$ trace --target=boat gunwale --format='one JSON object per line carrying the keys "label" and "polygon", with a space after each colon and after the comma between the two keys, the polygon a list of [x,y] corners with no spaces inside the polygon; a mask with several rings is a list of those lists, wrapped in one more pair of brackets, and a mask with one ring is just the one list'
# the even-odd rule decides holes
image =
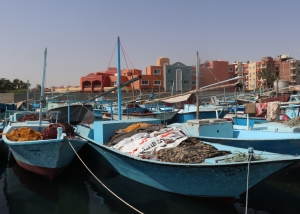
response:
{"label": "boat gunwale", "polygon": [[[140,157],[131,155],[120,151],[116,149],[109,147],[105,145],[102,145],[98,143],[92,139],[82,137],[87,140],[89,141],[87,142],[100,147],[102,147],[101,148],[117,154],[124,157],[135,160],[136,161],[142,161],[146,163],[153,164],[168,165],[166,166],[181,167],[183,166],[188,167],[193,167],[197,168],[202,167],[214,167],[218,166],[221,167],[228,166],[232,166],[248,165],[249,162],[243,162],[217,163],[213,163],[205,162],[192,164],[180,163],[165,162],[161,161],[148,159],[144,159]],[[300,163],[300,156],[292,155],[279,154],[277,153],[265,152],[270,154],[271,155],[281,156],[282,157],[271,158],[273,159],[268,159],[268,161],[264,160],[250,161],[250,165],[256,164],[254,165],[265,164],[280,162],[291,162],[292,165],[297,164],[297,162]],[[226,156],[226,155],[222,156],[219,156],[220,160],[218,161],[225,160],[221,158]],[[258,150],[254,150],[254,152],[256,151],[263,152]],[[214,159],[219,157],[213,157]],[[213,143],[209,145],[214,145]],[[243,148],[238,148],[241,149]],[[246,150],[248,149],[243,149]],[[211,158],[206,158],[209,159]]]}

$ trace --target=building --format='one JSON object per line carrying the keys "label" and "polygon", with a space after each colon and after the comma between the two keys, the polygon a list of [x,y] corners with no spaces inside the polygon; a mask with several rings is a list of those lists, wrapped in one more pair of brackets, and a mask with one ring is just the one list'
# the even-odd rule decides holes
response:
{"label": "building", "polygon": [[[234,69],[234,65],[229,65],[228,61],[218,60],[214,61],[207,61],[203,64],[201,64],[200,69],[200,87],[206,86],[230,79],[235,77]],[[229,83],[225,83],[222,85],[226,85]]]}
{"label": "building", "polygon": [[292,85],[298,85],[300,82],[300,61],[298,60],[293,59],[290,55],[284,54],[286,55],[278,55],[276,59],[276,73],[278,73],[279,79],[285,80],[289,81],[289,84]]}
{"label": "building", "polygon": [[[108,68],[108,70],[106,71],[98,72],[94,73],[90,73],[86,76],[80,78],[80,88],[81,86],[83,92],[87,92],[91,93],[96,92],[102,92],[110,89],[117,86],[117,78],[118,80],[117,72],[117,68]],[[141,70],[136,69],[132,69],[128,70],[126,69],[121,71],[121,82],[123,83],[131,79],[140,75],[141,75]],[[129,85],[124,87],[122,91],[128,91],[132,90],[133,87],[139,88],[139,84],[135,82],[135,83]]]}
{"label": "building", "polygon": [[[129,85],[122,88],[123,91],[129,92],[133,90],[136,91],[153,92],[165,91],[163,92],[171,91],[183,93],[192,90],[196,88],[196,66],[192,65],[192,67],[181,62],[176,62],[170,65],[170,59],[166,57],[161,57],[156,60],[156,65],[146,67],[146,73],[142,75],[142,71],[137,69],[121,70],[121,82],[123,83],[137,76],[141,76],[141,79]],[[215,61],[207,61],[200,65],[199,87],[205,86],[233,78],[235,75],[235,65],[229,65],[228,61],[219,60]],[[105,91],[117,86],[117,81],[118,77],[116,68],[110,68],[106,71],[93,73],[90,73],[86,76],[80,78],[80,85],[83,92],[90,92],[88,93]]]}

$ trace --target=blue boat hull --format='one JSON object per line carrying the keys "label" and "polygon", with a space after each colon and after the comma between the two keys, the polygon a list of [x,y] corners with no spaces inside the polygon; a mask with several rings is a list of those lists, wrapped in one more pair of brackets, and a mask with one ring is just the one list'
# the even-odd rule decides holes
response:
{"label": "blue boat hull", "polygon": [[[3,135],[3,140],[11,152],[15,159],[18,164],[24,169],[46,177],[50,179],[53,179],[59,175],[70,163],[75,155],[74,149],[76,152],[82,149],[80,148],[88,142],[81,138],[70,138],[70,139],[63,135],[58,139],[52,139],[28,140],[26,142],[24,137],[23,141],[13,141],[7,138],[7,135]],[[47,126],[49,126],[49,121],[41,121],[41,125],[39,121],[27,121],[23,122],[9,123],[4,129],[3,133],[11,133],[15,129],[27,127],[34,131],[42,133]],[[73,145],[74,150],[71,148],[70,143]]]}
{"label": "blue boat hull", "polygon": [[[11,143],[6,142],[10,149],[15,159],[20,166],[25,169],[44,176],[50,178],[48,179],[53,179],[59,175],[71,162],[75,155],[67,139],[59,140],[43,140],[49,142],[35,141],[28,141],[21,144]],[[80,150],[80,148],[87,142],[82,140],[69,140],[76,151],[76,152]]]}
{"label": "blue boat hull", "polygon": [[[246,191],[247,164],[243,163],[239,163],[227,165],[216,165],[182,164],[177,164],[155,161],[151,161],[133,157],[122,153],[108,147],[94,143],[89,143],[93,148],[103,156],[118,173],[128,178],[141,183],[164,191],[186,195],[199,197],[226,198],[236,198]],[[255,185],[272,174],[276,171],[284,168],[293,163],[289,161],[279,161],[275,163],[261,163],[255,162],[251,163],[249,182],[249,188]]]}
{"label": "blue boat hull", "polygon": [[[189,112],[191,113],[178,114],[180,113],[175,114],[175,115],[169,122],[169,124],[176,123],[181,123],[189,121],[187,120],[192,120],[196,119],[196,112]],[[208,111],[204,112],[200,112],[199,115],[200,119],[215,118],[216,118],[216,112],[214,111]],[[223,118],[225,116],[226,112],[224,111],[220,112],[219,113],[219,118]]]}

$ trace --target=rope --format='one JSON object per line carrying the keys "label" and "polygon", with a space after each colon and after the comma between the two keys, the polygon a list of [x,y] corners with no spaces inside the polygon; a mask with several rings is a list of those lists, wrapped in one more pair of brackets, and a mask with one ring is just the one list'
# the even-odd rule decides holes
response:
{"label": "rope", "polygon": [[252,157],[253,153],[249,153],[248,169],[247,174],[247,179],[246,194],[246,199],[245,214],[249,213],[248,212],[248,195],[249,181],[250,164]]}
{"label": "rope", "polygon": [[[125,50],[121,44],[121,43],[120,41],[120,45],[123,52],[124,58],[124,60],[126,55],[131,64],[135,72],[135,68],[133,64],[130,59]],[[127,66],[127,61],[126,64]],[[125,54],[124,55],[124,53],[125,53]],[[128,66],[127,67],[128,69]]]}
{"label": "rope", "polygon": [[116,197],[125,204],[137,212],[142,214],[144,213],[140,211],[134,207],[129,204],[113,192],[104,184],[96,177],[86,165],[83,161],[79,156],[75,149],[74,148],[69,140],[68,141],[69,143],[74,152],[78,158],[86,168],[93,176],[103,187]]}
{"label": "rope", "polygon": [[[235,151],[234,153],[233,151],[233,156],[231,157],[227,157],[223,159],[225,160],[221,161],[225,163],[238,162],[245,162],[249,160],[249,156],[245,153],[239,151]],[[257,154],[259,155],[251,155],[251,159],[252,157],[254,161],[267,159],[261,156],[261,154]]]}
{"label": "rope", "polygon": [[219,83],[219,80],[213,73],[209,68],[210,67],[205,66],[204,68],[205,68],[214,76],[215,80],[217,80]]}

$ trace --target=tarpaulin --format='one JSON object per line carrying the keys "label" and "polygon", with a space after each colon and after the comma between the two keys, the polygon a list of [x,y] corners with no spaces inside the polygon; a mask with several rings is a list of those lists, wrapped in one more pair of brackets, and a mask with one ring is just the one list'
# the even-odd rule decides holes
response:
{"label": "tarpaulin", "polygon": [[186,94],[188,95],[184,95],[171,98],[163,100],[161,101],[168,103],[175,103],[185,101],[192,95],[190,94]]}

